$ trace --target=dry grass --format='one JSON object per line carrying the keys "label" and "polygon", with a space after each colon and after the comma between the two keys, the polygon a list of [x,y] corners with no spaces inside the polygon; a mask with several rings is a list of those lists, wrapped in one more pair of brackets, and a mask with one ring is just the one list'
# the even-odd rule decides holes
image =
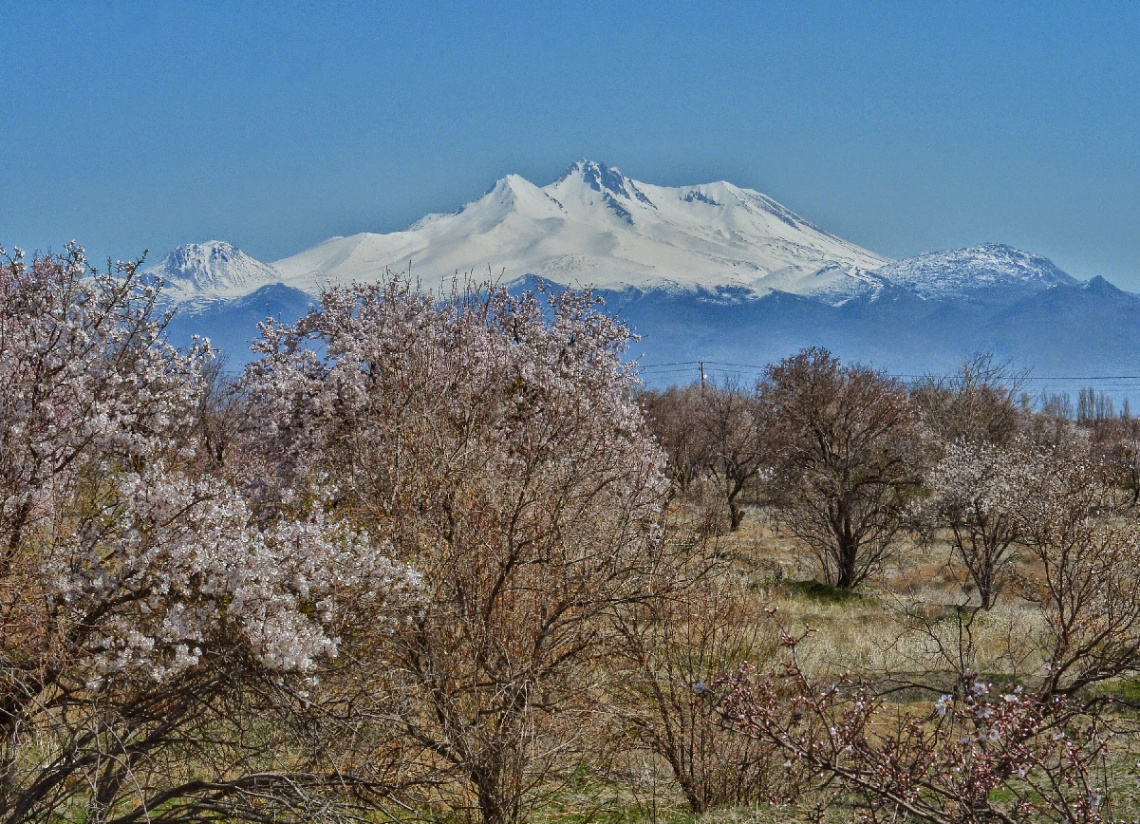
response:
{"label": "dry grass", "polygon": [[[783,630],[796,637],[811,628],[813,637],[800,650],[805,668],[819,675],[849,673],[876,679],[944,671],[967,665],[979,672],[1023,677],[1039,671],[1044,662],[1037,639],[1042,631],[1040,614],[1034,606],[1010,593],[1004,596],[995,608],[982,614],[972,609],[978,603],[964,571],[951,564],[949,545],[903,544],[873,578],[853,593],[839,592],[814,582],[815,561],[801,546],[766,523],[760,513],[753,512],[738,532],[722,538],[721,553],[730,558],[766,608],[774,609]],[[958,656],[962,633],[968,633],[969,661]]]}
{"label": "dry grass", "polygon": [[[905,544],[887,561],[876,575],[853,593],[842,593],[813,582],[815,560],[791,539],[772,528],[757,511],[750,511],[738,532],[721,535],[716,551],[728,563],[744,591],[756,600],[744,620],[776,623],[756,632],[757,637],[783,632],[796,636],[812,629],[811,637],[795,650],[805,671],[824,679],[843,673],[886,687],[922,682],[933,690],[950,684],[966,665],[992,680],[1031,679],[1042,672],[1042,618],[1037,608],[1011,588],[991,611],[979,612],[965,572],[952,567],[948,544]],[[639,824],[742,824],[852,821],[858,818],[857,811],[838,803],[817,811],[810,796],[797,806],[760,806],[720,809],[698,816],[688,810],[665,762],[647,752],[633,748],[618,754],[604,769],[595,763],[582,768],[573,789],[533,817],[538,820],[570,823],[605,822]],[[1106,814],[1112,820],[1140,820],[1140,734],[1140,710],[1117,719],[1123,732],[1112,740],[1109,752],[1098,766],[1102,786],[1108,787]],[[896,693],[897,712],[926,714],[938,692],[910,689]],[[1104,687],[1140,704],[1140,685],[1127,682]],[[772,656],[772,647],[761,644],[760,656]]]}

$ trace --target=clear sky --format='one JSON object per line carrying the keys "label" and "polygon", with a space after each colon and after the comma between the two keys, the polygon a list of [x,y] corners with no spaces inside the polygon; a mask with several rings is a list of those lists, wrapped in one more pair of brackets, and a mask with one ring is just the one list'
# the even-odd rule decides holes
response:
{"label": "clear sky", "polygon": [[454,210],[512,171],[544,186],[579,157],[604,161],[642,181],[674,186],[722,179],[760,190],[837,235],[894,258],[995,240],[1046,255],[1079,279],[1098,275],[1140,291],[1140,2],[901,1],[497,3],[363,2],[63,2],[0,0],[4,52],[0,74],[0,244],[45,249],[76,238],[97,256],[132,257],[148,247],[154,260],[179,243],[223,238],[266,262],[293,254],[331,235],[399,229],[428,212]]}

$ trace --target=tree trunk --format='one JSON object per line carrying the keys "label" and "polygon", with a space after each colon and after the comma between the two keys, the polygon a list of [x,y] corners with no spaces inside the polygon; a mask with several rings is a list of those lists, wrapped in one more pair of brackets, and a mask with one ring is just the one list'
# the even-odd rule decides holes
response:
{"label": "tree trunk", "polygon": [[853,588],[856,583],[856,564],[858,557],[858,545],[846,535],[840,539],[836,558],[837,566],[837,579],[835,584],[838,589],[847,590]]}
{"label": "tree trunk", "polygon": [[729,509],[730,519],[730,531],[737,531],[743,519],[744,511],[743,506],[739,503],[738,499],[744,488],[745,480],[741,478],[726,475],[726,495]]}
{"label": "tree trunk", "polygon": [[729,498],[730,531],[737,532],[742,522],[744,513],[742,505],[738,504],[734,497]]}
{"label": "tree trunk", "polygon": [[503,785],[503,766],[496,757],[494,763],[471,770],[471,779],[476,787],[480,816],[482,824],[511,824],[518,818],[519,798],[507,798],[508,793]]}
{"label": "tree trunk", "polygon": [[996,598],[996,588],[994,585],[994,570],[988,566],[980,570],[975,579],[980,597],[982,610],[989,611],[994,605]]}

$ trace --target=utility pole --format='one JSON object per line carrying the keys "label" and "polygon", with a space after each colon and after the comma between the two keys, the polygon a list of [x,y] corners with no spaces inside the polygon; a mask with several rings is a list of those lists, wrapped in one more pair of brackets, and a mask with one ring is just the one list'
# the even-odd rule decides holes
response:
{"label": "utility pole", "polygon": [[706,389],[706,377],[704,365],[703,360],[699,362],[700,370],[700,384],[702,392]]}

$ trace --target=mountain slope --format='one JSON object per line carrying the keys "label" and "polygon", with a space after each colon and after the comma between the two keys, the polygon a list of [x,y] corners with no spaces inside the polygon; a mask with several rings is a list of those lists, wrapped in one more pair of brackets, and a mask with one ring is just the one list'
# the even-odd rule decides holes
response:
{"label": "mountain slope", "polygon": [[[990,351],[997,357],[1031,369],[1037,389],[1049,386],[1048,377],[1088,378],[1091,384],[1106,386],[1102,376],[1136,374],[1140,339],[1140,298],[1096,279],[1084,284],[1063,284],[1009,301],[964,300],[956,297],[922,298],[904,288],[892,287],[833,306],[814,299],[777,292],[755,299],[729,305],[706,293],[602,292],[607,307],[641,336],[631,351],[647,369],[646,380],[652,385],[692,381],[698,376],[696,361],[713,362],[708,371],[755,376],[766,365],[812,345],[827,348],[846,361],[855,361],[899,375],[946,374],[975,352]],[[1071,381],[1050,388],[1073,389]]]}
{"label": "mountain slope", "polygon": [[181,246],[172,251],[157,265],[146,269],[145,274],[162,279],[165,284],[164,293],[167,298],[190,309],[198,309],[212,301],[236,298],[249,294],[266,285],[282,282],[282,274],[276,269],[249,256],[228,242],[210,241],[205,243],[192,243]]}
{"label": "mountain slope", "polygon": [[886,283],[907,289],[923,299],[964,298],[982,293],[1006,292],[1012,294],[1026,294],[1049,289],[1060,285],[1075,286],[1078,282],[1047,259],[1001,244],[985,244],[969,248],[925,254],[892,263],[881,268],[875,274]]}
{"label": "mountain slope", "polygon": [[527,288],[535,275],[564,286],[592,286],[641,339],[630,350],[647,368],[647,381],[690,380],[696,368],[670,372],[671,364],[701,360],[734,363],[745,373],[808,346],[824,346],[842,357],[903,375],[947,371],[973,352],[987,350],[1048,375],[1086,376],[1135,373],[1135,352],[1140,351],[1140,299],[1097,278],[1082,285],[1045,258],[996,243],[934,253],[893,262],[830,235],[761,194],[723,182],[672,188],[638,182],[603,164],[581,161],[542,189],[513,174],[501,179],[490,192],[453,214],[428,215],[401,232],[337,237],[270,266],[218,241],[180,247],[150,271],[168,281],[167,294],[182,308],[169,329],[174,342],[185,343],[193,333],[206,335],[228,352],[235,367],[250,359],[247,343],[257,335],[256,324],[270,314],[288,323],[305,311],[323,286],[380,279],[387,268],[413,272],[426,288],[436,288],[458,273],[498,274],[515,289]]}
{"label": "mountain slope", "polygon": [[221,351],[229,366],[236,369],[253,360],[250,344],[259,337],[258,324],[270,317],[284,324],[292,324],[316,304],[312,296],[281,284],[269,284],[252,293],[230,300],[217,300],[189,307],[183,307],[176,313],[167,327],[167,333],[171,342],[178,346],[187,346],[195,336],[208,338],[213,346]]}
{"label": "mountain slope", "polygon": [[501,179],[490,192],[454,214],[427,216],[401,232],[332,238],[313,248],[274,264],[289,285],[313,294],[325,285],[377,279],[387,267],[401,272],[410,266],[428,289],[463,272],[501,274],[508,283],[529,274],[564,284],[614,289],[629,287],[691,290],[732,285],[756,297],[775,290],[818,296],[835,304],[877,286],[867,273],[889,261],[825,232],[761,194],[724,182],[673,188],[640,183],[603,164],[580,160],[555,182],[541,189],[515,174]]}

